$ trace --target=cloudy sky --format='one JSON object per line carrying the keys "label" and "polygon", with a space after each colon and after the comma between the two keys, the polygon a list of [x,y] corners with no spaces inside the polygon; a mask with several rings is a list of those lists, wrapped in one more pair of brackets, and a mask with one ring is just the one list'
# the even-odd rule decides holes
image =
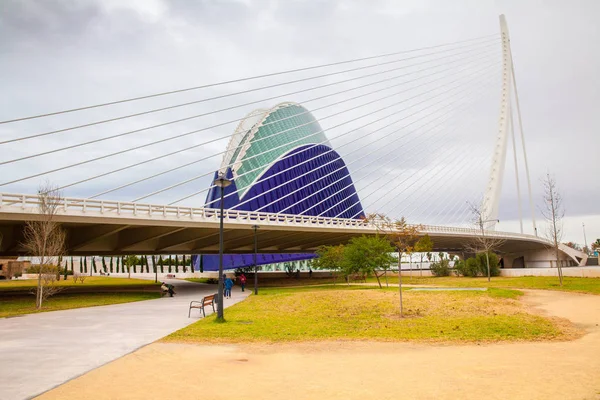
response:
{"label": "cloudy sky", "polygon": [[[144,200],[162,205],[206,188],[219,161],[228,140],[236,121],[255,108],[267,108],[285,100],[300,102],[313,111],[331,141],[349,165],[365,208],[412,216],[420,222],[462,222],[466,202],[480,198],[489,172],[491,150],[498,127],[500,53],[492,51],[500,13],[507,16],[516,71],[536,214],[542,201],[541,179],[548,172],[554,175],[563,195],[566,211],[566,239],[583,243],[581,224],[585,221],[589,240],[600,236],[598,167],[600,154],[600,86],[599,27],[600,4],[596,1],[344,1],[38,0],[1,0],[0,5],[0,121],[15,118],[297,68],[428,47],[483,37],[479,42],[470,42],[463,56],[447,59],[445,80],[411,89],[423,92],[459,78],[459,90],[468,89],[469,97],[446,97],[456,113],[436,129],[413,128],[397,140],[399,148],[391,147],[389,131],[372,132],[378,125],[361,128],[361,120],[334,129],[358,113],[371,112],[412,96],[411,91],[358,108],[361,102],[395,92],[391,82],[347,94],[323,97],[358,85],[360,81],[270,100],[263,99],[356,77],[392,66],[325,77],[138,117],[0,146],[0,163],[176,119],[247,103],[252,104],[192,120],[0,166],[1,183],[78,163],[83,165],[0,187],[0,191],[33,193],[44,178],[57,185],[65,185],[163,154],[213,141],[189,151],[65,189],[67,196],[89,196],[186,163],[201,160],[191,166],[106,195],[101,198],[131,200],[177,182],[201,176],[190,183]],[[0,141],[168,106],[371,64],[389,59],[375,60],[208,88],[153,99],[0,126]],[[517,199],[512,154],[509,150],[500,209],[501,230],[517,230]],[[200,133],[85,164],[91,159],[194,130]],[[404,72],[429,81],[425,67],[408,67]],[[202,205],[205,192],[180,204]],[[521,191],[527,193],[521,155],[520,159]],[[367,97],[367,91],[388,87],[388,91]],[[372,176],[384,176],[383,182],[368,186]],[[360,93],[366,98],[334,104]],[[392,197],[386,194],[386,186],[399,187]],[[328,117],[356,106],[357,112]],[[525,215],[530,215],[526,198],[522,199]],[[417,108],[416,99],[404,104]],[[529,217],[524,230],[531,231]],[[354,127],[356,131],[336,138]],[[383,73],[377,79],[395,76]]]}

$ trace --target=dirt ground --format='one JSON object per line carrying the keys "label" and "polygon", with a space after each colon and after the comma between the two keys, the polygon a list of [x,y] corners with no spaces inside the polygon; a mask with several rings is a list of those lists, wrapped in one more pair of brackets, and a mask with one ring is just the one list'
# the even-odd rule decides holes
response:
{"label": "dirt ground", "polygon": [[571,342],[537,342],[504,344],[430,345],[403,343],[344,342],[327,342],[274,345],[192,345],[155,343],[88,373],[42,395],[39,399],[234,399],[246,397],[261,399],[468,399],[600,399],[600,296],[544,291],[527,291],[525,301],[538,312],[569,319],[588,333],[582,337]]}

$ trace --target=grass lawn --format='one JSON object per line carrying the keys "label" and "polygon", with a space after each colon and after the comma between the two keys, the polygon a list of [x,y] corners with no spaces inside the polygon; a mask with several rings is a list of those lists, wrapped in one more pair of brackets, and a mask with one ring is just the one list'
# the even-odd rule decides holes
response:
{"label": "grass lawn", "polygon": [[[471,278],[467,277],[409,277],[403,276],[402,279],[403,284],[416,284],[457,287],[480,287],[503,288],[528,289],[537,289],[556,290],[596,294],[600,295],[600,278],[589,278],[563,277],[563,286],[560,288],[558,277],[492,277],[489,283],[486,277]],[[397,276],[389,276],[388,279],[390,283],[397,285],[398,281]],[[368,282],[376,282],[376,278],[368,278]]]}
{"label": "grass lawn", "polygon": [[[108,286],[151,285],[158,285],[152,280],[133,279],[121,278],[102,277],[94,276],[85,278],[84,283],[74,282],[70,275],[66,281],[61,278],[61,280],[54,283],[55,286],[68,287],[74,286],[79,287],[83,286],[88,287],[100,286],[104,287]],[[37,279],[26,279],[22,280],[0,280],[0,291],[20,290],[37,287]]]}
{"label": "grass lawn", "polygon": [[565,339],[572,333],[566,323],[527,313],[518,298],[522,294],[517,291],[500,289],[472,292],[403,292],[406,318],[398,318],[398,289],[385,289],[363,286],[340,286],[335,287],[273,288],[262,289],[258,296],[253,295],[225,311],[226,323],[216,323],[214,314],[166,337],[164,341],[213,343],[220,342],[270,342],[293,341],[350,340],[449,342],[498,341]]}
{"label": "grass lawn", "polygon": [[148,292],[134,292],[120,293],[117,292],[113,293],[58,294],[45,301],[41,310],[35,310],[35,296],[21,297],[22,296],[14,297],[0,298],[0,317],[8,317],[33,313],[87,307],[115,304],[152,299],[160,297],[160,293]]}

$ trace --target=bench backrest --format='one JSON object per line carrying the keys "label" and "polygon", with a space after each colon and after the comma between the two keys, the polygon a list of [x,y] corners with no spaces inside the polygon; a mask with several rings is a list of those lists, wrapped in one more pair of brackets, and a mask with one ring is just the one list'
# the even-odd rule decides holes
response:
{"label": "bench backrest", "polygon": [[215,295],[208,295],[210,296],[205,296],[202,301],[203,303],[203,305],[209,305],[214,302]]}

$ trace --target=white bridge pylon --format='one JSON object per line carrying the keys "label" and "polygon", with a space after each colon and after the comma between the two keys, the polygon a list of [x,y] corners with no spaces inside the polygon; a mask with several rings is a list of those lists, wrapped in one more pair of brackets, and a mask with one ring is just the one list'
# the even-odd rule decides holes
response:
{"label": "white bridge pylon", "polygon": [[482,205],[482,215],[487,229],[494,229],[498,219],[500,198],[501,194],[506,160],[507,144],[510,128],[511,130],[515,155],[514,160],[515,165],[518,203],[521,233],[523,233],[523,226],[521,206],[521,197],[518,178],[517,151],[513,120],[512,100],[514,96],[516,113],[518,117],[519,128],[529,195],[529,203],[532,217],[533,231],[537,237],[537,229],[535,219],[535,211],[533,205],[531,186],[519,101],[507,22],[504,15],[500,15],[500,23],[502,54],[502,83],[498,134],[493,152],[493,157],[489,180],[484,195]]}

